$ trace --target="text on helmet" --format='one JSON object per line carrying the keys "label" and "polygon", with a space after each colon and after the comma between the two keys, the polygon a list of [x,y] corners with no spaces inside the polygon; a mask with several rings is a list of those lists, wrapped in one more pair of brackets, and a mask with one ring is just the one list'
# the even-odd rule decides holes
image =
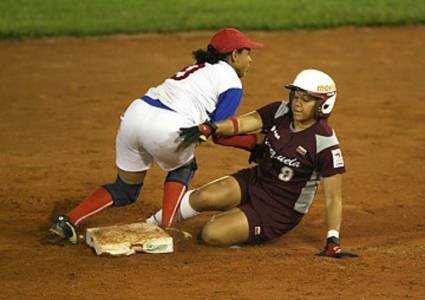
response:
{"label": "text on helmet", "polygon": [[334,91],[336,89],[335,85],[318,85],[317,87],[317,91],[320,92],[325,92]]}

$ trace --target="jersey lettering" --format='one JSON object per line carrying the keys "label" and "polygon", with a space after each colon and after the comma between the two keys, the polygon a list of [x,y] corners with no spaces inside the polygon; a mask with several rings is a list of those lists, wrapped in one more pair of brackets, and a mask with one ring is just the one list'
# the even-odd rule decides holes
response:
{"label": "jersey lettering", "polygon": [[290,167],[299,168],[300,168],[301,164],[302,163],[296,159],[298,158],[293,158],[287,157],[278,153],[272,146],[267,137],[264,143],[267,147],[268,146],[270,157],[271,158],[276,160]]}
{"label": "jersey lettering", "polygon": [[178,72],[174,75],[171,78],[175,80],[182,80],[186,78],[193,73],[200,69],[204,68],[205,66],[205,64],[196,64],[198,65],[193,65],[189,66]]}
{"label": "jersey lettering", "polygon": [[277,130],[275,125],[270,129],[271,131],[272,132],[273,132],[274,137],[279,140],[280,138],[280,136]]}

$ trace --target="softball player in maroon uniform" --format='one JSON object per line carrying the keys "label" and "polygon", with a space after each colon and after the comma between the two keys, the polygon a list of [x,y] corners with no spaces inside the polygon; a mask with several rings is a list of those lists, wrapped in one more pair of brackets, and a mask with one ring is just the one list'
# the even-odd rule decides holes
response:
{"label": "softball player in maroon uniform", "polygon": [[[286,86],[290,91],[289,102],[275,102],[248,114],[220,122],[206,129],[201,127],[183,128],[182,135],[192,142],[201,134],[207,135],[215,132],[214,139],[222,139],[222,144],[253,150],[250,158],[259,162],[258,166],[240,171],[212,182],[198,189],[190,191],[183,197],[180,208],[180,217],[184,219],[196,215],[201,211],[218,210],[226,211],[212,218],[202,230],[202,240],[211,245],[229,245],[246,242],[252,244],[277,238],[295,227],[309,210],[316,192],[320,179],[323,183],[326,205],[326,217],[328,228],[326,248],[319,254],[338,258],[355,255],[341,250],[339,237],[342,207],[341,184],[342,175],[345,171],[343,158],[335,132],[329,125],[326,119],[330,115],[336,99],[336,86],[331,77],[319,70],[305,70],[298,74],[293,83]],[[260,142],[257,134],[244,134],[260,130],[265,133],[265,139]],[[158,213],[146,221],[153,222],[160,217]]]}

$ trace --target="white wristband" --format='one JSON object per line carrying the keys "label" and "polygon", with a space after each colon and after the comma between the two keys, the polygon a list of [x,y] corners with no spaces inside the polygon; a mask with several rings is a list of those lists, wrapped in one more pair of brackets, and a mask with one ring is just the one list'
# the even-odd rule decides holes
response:
{"label": "white wristband", "polygon": [[327,238],[334,237],[338,238],[339,240],[339,232],[336,230],[329,230],[327,233]]}

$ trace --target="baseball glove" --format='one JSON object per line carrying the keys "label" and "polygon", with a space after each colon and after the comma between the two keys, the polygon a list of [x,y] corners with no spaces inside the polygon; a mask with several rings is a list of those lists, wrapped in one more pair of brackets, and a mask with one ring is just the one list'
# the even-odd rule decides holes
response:
{"label": "baseball glove", "polygon": [[215,124],[211,122],[207,121],[199,125],[186,128],[180,128],[180,131],[179,136],[183,139],[183,143],[188,144],[195,143],[199,143],[206,142],[209,136],[210,136],[216,132],[217,128]]}

